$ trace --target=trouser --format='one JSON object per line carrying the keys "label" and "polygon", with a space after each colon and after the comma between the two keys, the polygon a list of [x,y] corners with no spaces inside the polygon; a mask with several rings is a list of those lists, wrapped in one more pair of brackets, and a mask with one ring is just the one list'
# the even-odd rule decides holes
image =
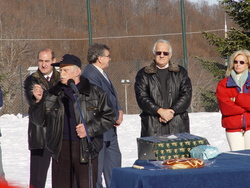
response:
{"label": "trouser", "polygon": [[98,173],[97,186],[98,188],[102,188],[102,173],[103,175],[105,180],[106,188],[108,188],[110,187],[112,172],[113,169],[117,167],[121,167],[121,154],[118,143],[117,137],[115,134],[111,139],[111,141],[105,142],[104,143],[103,147],[98,156]]}
{"label": "trouser", "polygon": [[231,151],[243,150],[250,149],[250,131],[245,131],[247,132],[226,132],[226,136],[230,147]]}
{"label": "trouser", "polygon": [[51,154],[47,149],[36,149],[30,151],[30,187],[35,188],[44,188],[46,183],[47,173],[50,164]]}
{"label": "trouser", "polygon": [[[80,142],[78,141],[73,141],[63,140],[62,143],[62,147],[57,162],[54,158],[52,161],[52,188],[72,188],[75,181],[75,184],[76,182],[78,188],[88,188],[89,186],[89,163],[80,163]],[[96,186],[97,174],[98,158],[95,158],[92,162],[92,179],[93,187],[95,188]]]}

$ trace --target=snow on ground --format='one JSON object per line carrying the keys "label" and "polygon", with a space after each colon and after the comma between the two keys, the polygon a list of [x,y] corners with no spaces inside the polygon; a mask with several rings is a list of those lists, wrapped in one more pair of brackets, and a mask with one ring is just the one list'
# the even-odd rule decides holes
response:
{"label": "snow on ground", "polygon": [[[27,142],[27,135],[28,117],[23,117],[19,114],[20,115],[5,114],[0,117],[0,126],[2,133],[1,141],[3,164],[6,178],[11,184],[20,186],[26,188],[28,188],[29,178],[29,152]],[[200,113],[190,113],[190,124],[191,134],[192,134],[206,138],[212,146],[218,147],[220,152],[229,151],[224,128],[221,127],[221,114],[218,112],[210,113],[202,112]],[[122,124],[118,129],[118,136],[120,148],[122,155],[122,167],[126,167],[131,166],[137,158],[137,143],[136,138],[140,138],[140,118],[138,114],[134,114],[132,115],[124,115],[124,119]],[[46,188],[51,188],[51,180],[50,176],[51,174],[49,170],[46,186]]]}

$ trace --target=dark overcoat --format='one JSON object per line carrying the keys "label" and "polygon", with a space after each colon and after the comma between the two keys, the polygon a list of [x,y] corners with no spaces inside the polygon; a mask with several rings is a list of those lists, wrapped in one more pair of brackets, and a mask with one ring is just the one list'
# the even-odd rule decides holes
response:
{"label": "dark overcoat", "polygon": [[[192,93],[192,89],[191,82],[186,70],[181,66],[175,64],[171,62],[169,63],[167,79],[166,78],[165,86],[168,92],[167,96],[163,96],[162,87],[160,83],[156,65],[155,61],[153,61],[150,66],[147,66],[138,71],[136,77],[136,81],[134,86],[136,97],[137,102],[142,111],[140,115],[141,119],[141,137],[151,136],[155,136],[167,134],[172,134],[185,132],[189,133],[189,117],[187,111],[190,105],[191,101]],[[163,107],[163,97],[167,102],[169,108],[174,110],[175,112],[173,119],[166,123],[159,122],[159,116],[157,112],[158,109]],[[169,129],[162,129],[162,126],[169,126]],[[163,130],[169,130],[167,131],[161,131]]]}

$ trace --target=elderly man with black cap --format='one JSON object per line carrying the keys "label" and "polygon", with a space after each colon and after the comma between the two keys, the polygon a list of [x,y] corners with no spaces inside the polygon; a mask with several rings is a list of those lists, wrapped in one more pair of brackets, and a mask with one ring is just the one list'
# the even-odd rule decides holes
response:
{"label": "elderly man with black cap", "polygon": [[[75,179],[78,188],[84,188],[89,187],[89,169],[90,162],[89,161],[88,150],[91,150],[91,162],[92,174],[91,179],[93,180],[91,184],[95,185],[97,178],[97,168],[98,162],[97,157],[98,153],[102,147],[102,134],[111,128],[115,123],[116,119],[116,115],[112,108],[108,106],[109,101],[104,91],[89,83],[89,80],[82,76],[81,75],[81,62],[79,58],[73,55],[65,54],[60,62],[51,64],[53,66],[60,66],[60,82],[45,93],[39,85],[34,85],[33,93],[36,99],[36,103],[30,108],[29,115],[32,122],[38,126],[47,125],[47,130],[46,137],[48,150],[51,152],[53,158],[52,163],[52,188],[67,188],[72,187]],[[75,92],[69,85],[69,79],[77,89],[76,95]],[[91,141],[92,142],[88,142],[87,135],[88,134]],[[84,117],[84,122],[82,118],[82,113]],[[91,148],[89,147],[89,143],[91,143]]]}

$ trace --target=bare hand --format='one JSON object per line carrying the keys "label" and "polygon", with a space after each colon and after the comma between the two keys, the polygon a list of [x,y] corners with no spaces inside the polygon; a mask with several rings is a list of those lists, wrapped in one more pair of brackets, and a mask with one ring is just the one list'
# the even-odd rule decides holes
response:
{"label": "bare hand", "polygon": [[159,117],[159,122],[167,123],[167,120],[163,119],[164,118]]}
{"label": "bare hand", "polygon": [[83,138],[87,136],[85,128],[83,124],[78,124],[76,127],[77,136],[81,138]]}
{"label": "bare hand", "polygon": [[165,109],[161,108],[156,112],[160,115],[159,122],[163,122],[165,123],[169,121],[174,117],[174,112],[175,114],[174,110],[170,109]]}
{"label": "bare hand", "polygon": [[35,84],[33,87],[33,91],[32,89],[33,93],[33,94],[36,99],[36,103],[37,103],[42,99],[43,95],[43,91],[42,87],[38,84]]}
{"label": "bare hand", "polygon": [[113,126],[117,127],[120,126],[121,122],[122,124],[123,118],[123,111],[121,110],[119,110],[119,116],[118,120],[117,120],[115,125]]}

